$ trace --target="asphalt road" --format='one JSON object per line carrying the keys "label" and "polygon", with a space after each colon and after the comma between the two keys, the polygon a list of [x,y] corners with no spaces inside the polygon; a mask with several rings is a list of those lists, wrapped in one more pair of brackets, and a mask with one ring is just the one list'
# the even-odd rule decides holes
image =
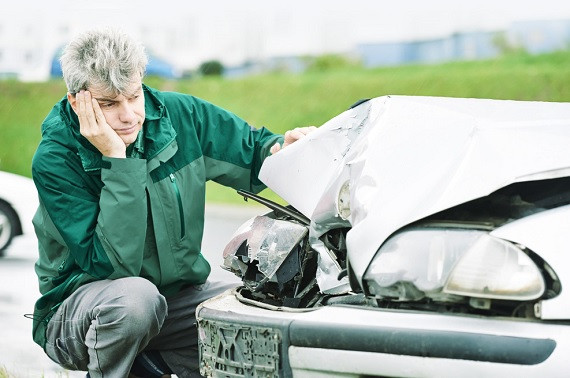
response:
{"label": "asphalt road", "polygon": [[[37,280],[34,270],[34,264],[37,257],[37,246],[34,236],[30,235],[15,240],[8,250],[5,257],[0,258],[0,372],[5,368],[11,378],[38,377],[50,378],[55,377],[85,377],[85,373],[67,371],[62,369],[48,358],[40,347],[33,342],[31,335],[32,321],[23,316],[32,312],[34,303],[39,296]],[[202,248],[204,254],[212,266],[212,279],[223,280],[239,280],[234,275],[219,268],[222,261],[222,251],[234,232],[243,222],[251,217],[265,212],[266,208],[250,205],[242,207],[225,207],[209,205],[206,210],[205,233]]]}

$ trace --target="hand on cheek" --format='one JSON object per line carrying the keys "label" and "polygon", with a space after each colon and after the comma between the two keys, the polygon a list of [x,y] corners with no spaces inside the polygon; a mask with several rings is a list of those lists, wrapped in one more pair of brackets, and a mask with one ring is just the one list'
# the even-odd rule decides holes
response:
{"label": "hand on cheek", "polygon": [[126,156],[126,148],[125,144],[116,132],[109,126],[101,109],[96,99],[92,98],[91,93],[88,91],[82,91],[76,94],[76,105],[80,126],[80,133],[94,145],[104,156],[121,158]]}

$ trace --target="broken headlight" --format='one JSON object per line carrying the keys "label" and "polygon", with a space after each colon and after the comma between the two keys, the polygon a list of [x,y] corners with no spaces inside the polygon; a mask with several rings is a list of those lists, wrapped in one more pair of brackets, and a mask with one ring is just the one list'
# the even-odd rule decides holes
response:
{"label": "broken headlight", "polygon": [[256,261],[258,271],[262,276],[257,279],[261,281],[265,279],[276,280],[280,268],[286,260],[292,250],[301,242],[308,232],[307,228],[298,224],[286,221],[274,219],[266,216],[257,216],[244,223],[236,232],[223,252],[224,266],[239,276],[244,276],[247,270],[247,262]]}
{"label": "broken headlight", "polygon": [[536,299],[543,295],[545,288],[544,278],[536,265],[520,247],[512,243],[492,236],[486,231],[459,229],[416,229],[399,233],[391,238],[380,248],[364,276],[364,281],[369,293],[379,298],[387,298],[408,301],[420,300],[426,297],[443,301],[450,300],[455,296],[523,301]]}
{"label": "broken headlight", "polygon": [[307,305],[308,301],[313,300],[313,295],[318,289],[315,277],[317,254],[308,247],[308,227],[293,221],[277,219],[267,216],[259,216],[249,220],[238,229],[225,249],[223,255],[224,260],[223,268],[232,272],[241,278],[245,289],[242,293],[249,298],[270,304],[297,307]]}

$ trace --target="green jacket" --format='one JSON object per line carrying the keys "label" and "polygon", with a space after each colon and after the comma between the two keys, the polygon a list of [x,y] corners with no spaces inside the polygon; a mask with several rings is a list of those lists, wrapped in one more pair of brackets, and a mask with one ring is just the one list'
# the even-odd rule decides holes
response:
{"label": "green jacket", "polygon": [[40,197],[40,205],[33,222],[39,243],[39,256],[36,267],[42,297],[35,303],[33,337],[35,342],[45,348],[45,332],[47,324],[62,301],[81,285],[96,280],[135,276],[147,278],[166,296],[176,293],[181,286],[205,283],[211,268],[200,252],[203,230],[206,181],[211,180],[230,187],[257,192],[264,188],[258,177],[259,170],[272,144],[282,140],[282,136],[273,134],[264,128],[255,129],[233,114],[198,98],[178,93],[161,92],[144,86],[146,116],[141,133],[127,151],[128,159],[105,158],[79,133],[78,119],[65,98],[54,107],[42,125],[42,139],[33,159],[32,174]]}

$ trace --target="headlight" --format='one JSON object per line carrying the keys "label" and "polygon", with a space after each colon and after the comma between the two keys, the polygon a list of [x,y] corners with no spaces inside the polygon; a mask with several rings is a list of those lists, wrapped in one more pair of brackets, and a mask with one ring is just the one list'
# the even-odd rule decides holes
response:
{"label": "headlight", "polygon": [[364,276],[364,280],[370,293],[378,297],[395,298],[406,301],[420,299],[427,296],[435,299],[453,295],[472,297],[523,301],[539,298],[545,291],[544,279],[534,262],[517,246],[504,240],[496,238],[483,231],[458,229],[423,229],[406,231],[392,237],[381,247]]}
{"label": "headlight", "polygon": [[[277,277],[285,275],[278,272],[289,255],[305,236],[308,232],[307,228],[296,223],[275,219],[265,216],[257,216],[244,223],[234,234],[223,252],[224,267],[242,278],[248,269],[248,262],[257,261],[257,269],[268,279],[278,281]],[[287,278],[296,273],[285,274]]]}

